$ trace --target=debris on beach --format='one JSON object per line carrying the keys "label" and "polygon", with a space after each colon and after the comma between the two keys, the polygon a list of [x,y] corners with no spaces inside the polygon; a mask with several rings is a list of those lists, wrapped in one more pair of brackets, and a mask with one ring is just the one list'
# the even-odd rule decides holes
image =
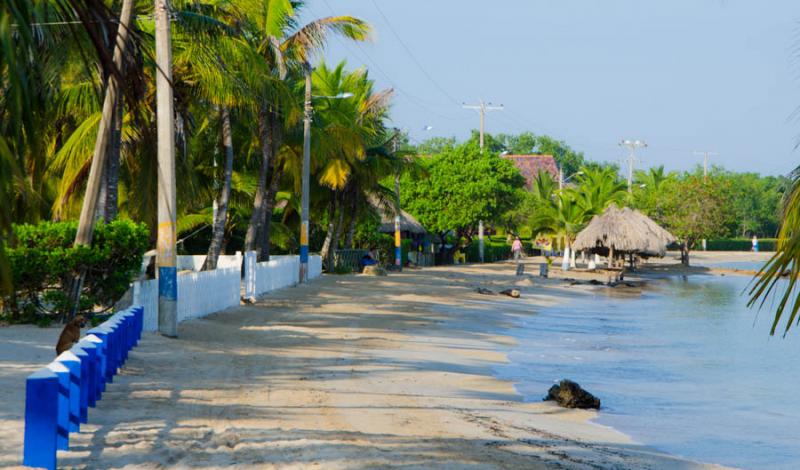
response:
{"label": "debris on beach", "polygon": [[600,400],[590,393],[582,388],[579,384],[567,379],[563,379],[560,383],[551,387],[543,401],[548,401],[552,400],[557,402],[561,406],[567,408],[592,409],[600,409]]}
{"label": "debris on beach", "polygon": [[369,265],[364,267],[363,274],[369,276],[387,276],[387,271],[379,265]]}
{"label": "debris on beach", "polygon": [[520,296],[520,291],[516,289],[508,289],[501,291],[498,293],[514,298],[519,298]]}
{"label": "debris on beach", "polygon": [[481,287],[477,287],[476,289],[475,287],[475,292],[485,295],[495,295],[497,294],[493,291],[492,290]]}

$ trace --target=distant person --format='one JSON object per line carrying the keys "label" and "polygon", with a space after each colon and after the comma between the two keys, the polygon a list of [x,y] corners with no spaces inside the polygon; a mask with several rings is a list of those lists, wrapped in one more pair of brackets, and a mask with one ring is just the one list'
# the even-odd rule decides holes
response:
{"label": "distant person", "polygon": [[514,261],[518,263],[520,262],[522,251],[522,244],[520,239],[517,235],[514,240],[512,246],[512,250]]}
{"label": "distant person", "polygon": [[753,235],[752,242],[752,251],[754,252],[758,252],[759,250],[759,243],[758,239],[756,235]]}

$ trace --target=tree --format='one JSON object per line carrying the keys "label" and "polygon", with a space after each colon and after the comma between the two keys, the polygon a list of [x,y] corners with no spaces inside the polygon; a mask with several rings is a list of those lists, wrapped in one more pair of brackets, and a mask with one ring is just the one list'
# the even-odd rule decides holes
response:
{"label": "tree", "polygon": [[790,186],[782,202],[781,223],[778,236],[776,253],[772,257],[760,270],[754,279],[749,292],[750,298],[747,306],[752,306],[758,304],[760,309],[769,299],[778,298],[778,303],[769,334],[774,335],[785,313],[788,313],[784,329],[785,336],[793,326],[797,325],[800,308],[800,296],[797,292],[797,282],[800,275],[800,166],[789,175]]}
{"label": "tree", "polygon": [[438,234],[441,240],[452,230],[459,239],[463,239],[469,244],[477,229],[478,221],[483,220],[490,224],[502,222],[502,215],[517,205],[517,189],[524,187],[524,179],[512,163],[489,151],[481,152],[478,146],[473,143],[465,143],[452,148],[447,148],[441,153],[420,160],[427,176],[417,179],[407,176],[401,180],[401,194],[402,206],[413,215],[429,230]]}
{"label": "tree", "polygon": [[683,179],[664,184],[663,205],[663,214],[659,217],[654,217],[656,221],[662,223],[681,242],[681,260],[684,265],[689,266],[689,253],[696,241],[724,234],[725,228],[735,216],[731,206],[731,190],[729,182],[720,178],[710,177],[706,180],[701,176],[687,175]]}

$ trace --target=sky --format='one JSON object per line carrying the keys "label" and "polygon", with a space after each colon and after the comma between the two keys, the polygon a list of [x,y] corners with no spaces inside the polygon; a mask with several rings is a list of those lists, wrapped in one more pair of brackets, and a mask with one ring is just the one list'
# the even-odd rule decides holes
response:
{"label": "sky", "polygon": [[649,147],[637,152],[637,169],[663,165],[669,170],[690,170],[703,161],[694,151],[718,152],[710,161],[735,171],[753,171],[767,175],[786,174],[798,166],[800,154],[794,148],[800,133],[800,120],[792,116],[800,104],[800,52],[800,4],[795,0],[466,0],[309,0],[300,18],[304,21],[334,14],[355,16],[365,20],[374,28],[370,41],[358,44],[337,38],[330,40],[324,56],[330,64],[346,60],[349,68],[367,67],[378,88],[395,88],[390,124],[408,131],[413,140],[421,141],[434,136],[465,138],[478,126],[478,112],[460,107],[481,100],[504,106],[504,110],[487,113],[486,130],[490,133],[516,133],[528,131],[561,139],[593,161],[621,162],[627,153],[617,144],[623,139],[642,139]]}

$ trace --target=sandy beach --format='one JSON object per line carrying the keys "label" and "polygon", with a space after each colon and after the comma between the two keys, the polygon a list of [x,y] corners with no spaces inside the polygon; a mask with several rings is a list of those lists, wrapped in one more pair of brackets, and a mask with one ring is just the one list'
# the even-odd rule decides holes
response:
{"label": "sandy beach", "polygon": [[[622,433],[590,422],[595,412],[562,409],[549,402],[524,402],[511,383],[495,378],[492,367],[507,361],[505,353],[514,341],[505,333],[519,315],[534,315],[544,307],[584,294],[593,286],[572,286],[562,280],[515,276],[512,263],[477,266],[455,266],[406,271],[386,277],[326,276],[312,284],[283,290],[256,302],[179,325],[179,340],[148,333],[95,409],[90,409],[90,423],[71,437],[71,451],[58,453],[63,468],[405,468],[451,468],[686,469],[722,467],[683,460],[636,443]],[[25,375],[51,360],[58,328],[0,327],[0,468],[21,463]],[[496,290],[513,287],[522,291],[522,299],[477,294],[476,286]],[[742,260],[765,259],[767,254],[747,255]],[[527,272],[534,272],[536,260],[531,259]]]}

